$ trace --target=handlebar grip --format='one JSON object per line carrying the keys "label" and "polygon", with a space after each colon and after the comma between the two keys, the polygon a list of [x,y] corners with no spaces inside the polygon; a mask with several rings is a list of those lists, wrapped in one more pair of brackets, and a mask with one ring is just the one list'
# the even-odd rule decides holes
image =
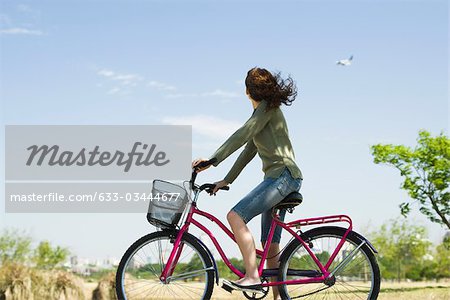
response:
{"label": "handlebar grip", "polygon": [[198,169],[206,167],[216,162],[217,161],[217,157],[216,159],[215,157],[211,159],[206,161],[201,162],[194,167],[195,170],[199,170]]}
{"label": "handlebar grip", "polygon": [[207,167],[208,166],[216,162],[218,160],[215,157],[211,159],[206,161],[201,162],[194,167],[191,175],[190,185],[192,189],[194,189],[196,177],[197,177],[197,171],[201,168]]}
{"label": "handlebar grip", "polygon": [[[212,191],[216,185],[215,184],[207,183],[202,185],[201,185],[199,189],[201,190],[205,190],[209,193],[212,193]],[[228,186],[223,186],[225,187],[221,187],[220,190],[228,190],[231,188]]]}

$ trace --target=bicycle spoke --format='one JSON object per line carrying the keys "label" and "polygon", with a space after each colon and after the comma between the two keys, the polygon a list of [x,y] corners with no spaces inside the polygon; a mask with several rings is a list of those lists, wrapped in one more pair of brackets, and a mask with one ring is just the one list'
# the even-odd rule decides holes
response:
{"label": "bicycle spoke", "polygon": [[181,298],[176,294],[174,290],[170,288],[168,288],[168,290],[174,297],[175,298],[179,298],[177,299]]}
{"label": "bicycle spoke", "polygon": [[214,271],[213,267],[205,265],[204,260],[195,247],[188,243],[182,241],[178,249],[179,253],[174,257],[174,264],[170,274],[165,282],[160,281],[159,277],[173,249],[173,245],[168,237],[163,237],[151,241],[143,245],[134,252],[130,257],[124,270],[123,278],[123,290],[126,294],[126,299],[176,299],[200,299],[205,292],[209,280],[207,274]]}
{"label": "bicycle spoke", "polygon": [[344,284],[342,282],[338,282],[340,283],[336,283],[343,287],[349,292],[353,294],[359,298],[357,299],[365,299],[363,298],[362,298],[356,293],[350,289]]}
{"label": "bicycle spoke", "polygon": [[174,285],[179,287],[183,289],[185,289],[191,292],[192,293],[194,293],[194,291],[202,290],[203,289],[198,287],[192,286],[191,286],[174,282]]}
{"label": "bicycle spoke", "polygon": [[177,280],[190,278],[196,276],[192,276],[192,275],[199,274],[203,273],[208,270],[213,270],[213,268],[204,268],[206,269],[202,269],[195,271],[188,272],[176,275],[177,276],[171,276],[167,278],[169,281],[169,278],[171,282]]}
{"label": "bicycle spoke", "polygon": [[[157,275],[157,271],[150,265],[148,266],[151,268],[152,272],[155,276],[155,277],[159,278],[159,275]],[[147,257],[151,257],[146,254],[145,249],[147,247],[143,247],[142,249],[144,253],[144,255]],[[162,270],[161,271],[159,274],[161,274]],[[144,261],[143,261],[144,263],[146,262]]]}
{"label": "bicycle spoke", "polygon": [[[148,293],[148,291],[146,290],[144,290],[142,291],[137,294],[135,292],[136,297],[137,296],[141,295],[145,293],[146,297]],[[140,298],[138,297],[137,297],[138,299]],[[143,285],[142,287],[144,287]]]}
{"label": "bicycle spoke", "polygon": [[[315,283],[296,285],[287,285],[281,286],[281,290],[292,299],[335,299],[339,300],[350,299],[368,299],[374,284],[374,272],[371,263],[362,248],[367,246],[359,239],[352,240],[348,236],[336,254],[328,269],[334,276],[330,277],[328,282],[329,286],[324,283]],[[315,232],[323,232],[323,234],[312,235],[305,241],[319,261],[325,266],[341,242],[344,231],[337,234],[329,233],[319,228]],[[298,243],[295,249],[290,250],[291,252],[290,256],[284,260],[281,272],[283,280],[304,279],[308,277],[287,275],[288,270],[293,269],[298,269],[315,270],[320,272],[320,268],[316,264],[309,253],[305,249],[302,244]],[[330,232],[341,232],[336,229],[330,228]],[[377,279],[379,288],[379,272]]]}
{"label": "bicycle spoke", "polygon": [[340,299],[344,300],[344,297],[343,299],[340,293],[335,293]]}

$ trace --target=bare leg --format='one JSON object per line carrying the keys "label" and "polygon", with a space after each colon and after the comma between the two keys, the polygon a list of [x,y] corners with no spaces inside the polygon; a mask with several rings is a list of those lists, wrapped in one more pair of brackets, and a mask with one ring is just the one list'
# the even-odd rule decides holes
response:
{"label": "bare leg", "polygon": [[256,252],[254,240],[252,235],[247,226],[239,215],[233,211],[230,211],[227,215],[228,221],[231,227],[238,245],[242,254],[246,271],[245,277],[237,281],[238,284],[247,285],[258,284],[261,282],[259,276],[257,268],[256,257]]}
{"label": "bare leg", "polygon": [[[267,268],[272,269],[278,269],[279,267],[279,260],[278,262],[280,249],[278,243],[271,243],[269,247],[267,263]],[[281,300],[277,286],[273,286],[272,289],[273,295],[273,299],[277,300]],[[272,277],[272,281],[277,281],[277,277]],[[262,245],[264,249],[264,242]]]}

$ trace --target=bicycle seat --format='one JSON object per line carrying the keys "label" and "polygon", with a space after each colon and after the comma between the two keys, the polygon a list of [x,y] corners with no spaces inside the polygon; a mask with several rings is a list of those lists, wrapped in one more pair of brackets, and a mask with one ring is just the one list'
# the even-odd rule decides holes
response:
{"label": "bicycle seat", "polygon": [[289,212],[292,212],[293,208],[297,206],[302,203],[303,199],[303,197],[300,193],[296,192],[291,192],[293,193],[288,194],[285,198],[273,207],[273,209],[288,209]]}

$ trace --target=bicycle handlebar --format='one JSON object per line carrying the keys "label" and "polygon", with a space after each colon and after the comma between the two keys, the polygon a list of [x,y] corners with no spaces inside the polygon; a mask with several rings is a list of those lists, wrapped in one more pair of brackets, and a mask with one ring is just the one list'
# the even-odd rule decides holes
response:
{"label": "bicycle handlebar", "polygon": [[[197,176],[197,171],[202,168],[210,166],[212,164],[217,161],[216,157],[211,159],[206,161],[201,162],[194,167],[192,173],[190,182],[192,191],[193,190],[195,190],[195,180]],[[212,183],[205,183],[198,188],[200,191],[205,190],[211,195],[213,190],[216,185]],[[229,186],[225,186],[220,188],[222,190],[229,190]]]}
{"label": "bicycle handlebar", "polygon": [[201,168],[207,167],[212,164],[216,162],[217,160],[216,158],[212,158],[212,159],[205,161],[203,161],[197,164],[194,168],[195,171]]}
{"label": "bicycle handlebar", "polygon": [[[199,189],[202,190],[204,190],[210,194],[212,194],[213,190],[216,185],[211,183],[206,183],[202,185],[201,185]],[[221,187],[220,190],[229,190],[229,187],[227,186],[223,186],[225,187]]]}

